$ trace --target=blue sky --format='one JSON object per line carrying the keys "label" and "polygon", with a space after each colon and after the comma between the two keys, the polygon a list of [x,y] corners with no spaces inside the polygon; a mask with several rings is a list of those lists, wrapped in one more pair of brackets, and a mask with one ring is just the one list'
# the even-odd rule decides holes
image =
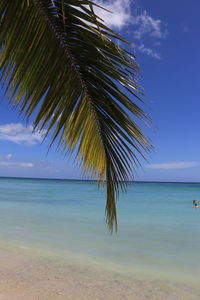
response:
{"label": "blue sky", "polygon": [[[99,12],[108,24],[124,36],[135,45],[133,49],[141,66],[140,83],[144,88],[146,94],[147,110],[153,120],[153,130],[146,129],[146,132],[150,137],[156,150],[148,157],[149,163],[142,162],[143,167],[137,170],[136,180],[165,181],[200,181],[200,159],[199,155],[200,149],[200,124],[199,120],[200,104],[199,100],[200,92],[200,42],[199,35],[200,21],[199,17],[200,5],[199,1],[159,1],[139,0],[135,1],[125,0],[97,1],[105,4],[109,10],[113,11],[112,17],[104,12]],[[8,99],[4,98],[1,103],[0,116],[0,176],[46,177],[55,178],[82,178],[81,171],[72,159],[63,156],[61,152],[56,152],[55,147],[47,154],[48,147],[47,142],[41,143],[44,133],[31,135],[32,127],[31,122],[26,126],[23,116],[19,116],[18,112],[8,105]],[[2,89],[0,95],[2,99]]]}

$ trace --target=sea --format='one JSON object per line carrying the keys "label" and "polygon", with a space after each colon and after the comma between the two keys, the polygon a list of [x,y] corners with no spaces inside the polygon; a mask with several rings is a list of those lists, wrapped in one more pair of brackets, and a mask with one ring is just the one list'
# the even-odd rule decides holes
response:
{"label": "sea", "polygon": [[127,186],[127,193],[121,194],[117,202],[118,222],[118,232],[111,235],[105,224],[105,191],[98,188],[96,182],[92,181],[41,179],[7,178],[0,178],[0,245],[6,245],[23,249],[33,249],[58,255],[63,258],[71,256],[79,261],[87,263],[93,262],[98,266],[124,274],[133,275],[140,278],[145,277],[166,281],[173,281],[200,290],[200,208],[194,208],[192,203],[194,199],[200,202],[200,183],[173,183],[151,182],[130,182]]}

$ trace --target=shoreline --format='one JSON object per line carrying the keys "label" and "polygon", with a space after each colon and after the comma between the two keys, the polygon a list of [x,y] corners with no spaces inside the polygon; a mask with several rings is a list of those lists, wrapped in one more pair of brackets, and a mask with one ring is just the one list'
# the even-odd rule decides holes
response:
{"label": "shoreline", "polygon": [[178,284],[174,282],[151,280],[143,280],[117,272],[95,268],[90,265],[86,266],[76,263],[69,259],[64,261],[60,258],[56,257],[49,253],[34,251],[28,249],[12,249],[4,245],[0,245],[0,299],[3,300],[55,300],[114,300],[145,300],[149,299],[154,300],[172,300],[176,299],[187,300],[197,300],[200,296],[200,291],[194,289],[188,286],[182,284]]}

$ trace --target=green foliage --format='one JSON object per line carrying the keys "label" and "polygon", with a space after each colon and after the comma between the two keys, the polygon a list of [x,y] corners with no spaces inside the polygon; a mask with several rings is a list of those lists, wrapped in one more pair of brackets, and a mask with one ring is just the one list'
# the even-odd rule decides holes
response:
{"label": "green foliage", "polygon": [[125,189],[126,182],[132,175],[133,166],[138,164],[137,156],[149,151],[151,147],[149,142],[136,122],[136,119],[144,121],[147,117],[142,110],[131,98],[139,99],[140,88],[136,81],[136,76],[139,69],[134,57],[123,48],[117,45],[114,40],[124,40],[105,25],[94,13],[92,1],[85,0],[0,0],[0,69],[1,79],[6,87],[6,91],[12,104],[19,106],[21,112],[29,118],[37,108],[38,112],[34,124],[41,131],[44,127],[51,136],[51,145],[56,139],[61,147],[67,151],[76,153],[76,158],[80,163],[87,175],[98,179],[101,185],[106,180],[107,195],[106,214],[106,220],[110,231],[117,228],[116,201],[120,188]]}

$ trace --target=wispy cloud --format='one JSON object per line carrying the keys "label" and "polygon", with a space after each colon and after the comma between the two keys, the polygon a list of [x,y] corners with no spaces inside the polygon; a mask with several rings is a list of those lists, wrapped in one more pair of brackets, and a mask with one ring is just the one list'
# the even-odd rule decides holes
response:
{"label": "wispy cloud", "polygon": [[6,155],[0,155],[0,160],[9,160],[13,158],[13,155],[12,154],[8,154]]}
{"label": "wispy cloud", "polygon": [[30,168],[34,167],[34,164],[30,162],[16,162],[4,161],[0,161],[0,166],[9,167],[17,167]]}
{"label": "wispy cloud", "polygon": [[144,44],[148,38],[148,42],[153,41],[154,46],[162,43],[160,41],[168,35],[168,31],[167,26],[161,19],[152,17],[146,10],[140,11],[135,1],[131,0],[95,0],[96,3],[110,11],[110,12],[104,10],[100,8],[95,8],[96,14],[105,21],[105,24],[114,29],[121,30],[131,25],[131,31],[135,40],[138,40],[139,46],[135,49],[140,52],[156,59],[161,59],[161,55],[157,51],[153,49],[155,47],[148,47]]}
{"label": "wispy cloud", "polygon": [[0,125],[0,140],[4,140],[13,142],[18,144],[33,145],[38,143],[42,141],[44,136],[46,132],[45,130],[41,131],[42,132],[37,131],[33,132],[33,127],[34,126],[30,125],[26,127],[19,123],[12,123],[8,124]]}
{"label": "wispy cloud", "polygon": [[0,155],[0,168],[1,166],[4,167],[8,167],[12,168],[15,167],[13,168],[19,167],[26,168],[30,168],[34,167],[34,164],[31,162],[27,162],[13,161],[13,156],[12,154],[8,154],[6,155]]}
{"label": "wispy cloud", "polygon": [[9,168],[11,169],[16,168],[14,169],[23,168],[32,168],[36,165],[34,163],[25,161],[21,161],[15,160],[13,155],[11,154],[8,154],[4,155],[0,155],[0,169],[1,167],[5,169],[5,168]]}
{"label": "wispy cloud", "polygon": [[182,169],[195,167],[200,166],[200,162],[194,161],[190,161],[192,162],[173,162],[163,163],[153,164],[147,165],[148,168],[157,169]]}
{"label": "wispy cloud", "polygon": [[159,53],[156,51],[148,47],[147,47],[143,44],[141,44],[141,45],[137,47],[137,51],[138,50],[141,52],[146,54],[147,55],[157,59],[161,59],[161,57],[160,53]]}
{"label": "wispy cloud", "polygon": [[142,14],[136,15],[133,19],[132,24],[135,25],[136,29],[134,31],[134,37],[137,39],[141,39],[145,37],[145,36],[149,36],[155,38],[162,39],[166,37],[168,33],[168,31],[166,27],[160,19],[156,19],[149,15],[146,10],[141,13]]}
{"label": "wispy cloud", "polygon": [[8,160],[12,159],[13,155],[11,154],[7,154],[5,157],[6,160]]}
{"label": "wispy cloud", "polygon": [[166,24],[163,23],[161,19],[155,19],[145,10],[140,13],[137,12],[137,6],[135,1],[129,0],[96,0],[95,2],[102,7],[104,7],[106,10],[96,7],[95,10],[96,14],[109,26],[120,30],[129,25],[133,25],[133,33],[135,39],[141,39],[148,36],[160,39],[167,37],[168,32]]}

